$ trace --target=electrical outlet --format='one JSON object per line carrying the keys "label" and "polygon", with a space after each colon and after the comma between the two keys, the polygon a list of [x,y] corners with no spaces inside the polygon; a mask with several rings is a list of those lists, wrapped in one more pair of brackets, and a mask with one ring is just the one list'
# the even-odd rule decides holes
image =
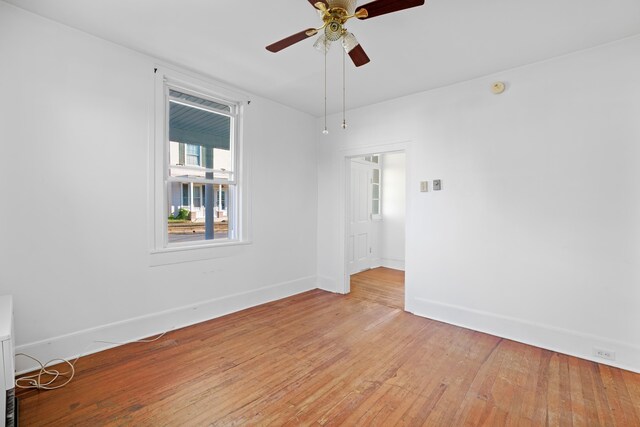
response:
{"label": "electrical outlet", "polygon": [[420,191],[423,192],[428,192],[428,181],[421,181],[420,184]]}
{"label": "electrical outlet", "polygon": [[610,360],[614,360],[616,359],[615,352],[608,350],[598,348],[594,348],[593,350],[594,356],[605,359]]}

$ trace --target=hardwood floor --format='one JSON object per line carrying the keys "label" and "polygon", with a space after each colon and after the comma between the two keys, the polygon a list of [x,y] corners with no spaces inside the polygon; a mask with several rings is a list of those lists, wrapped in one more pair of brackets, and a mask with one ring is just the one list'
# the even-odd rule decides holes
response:
{"label": "hardwood floor", "polygon": [[363,298],[315,290],[175,331],[155,342],[131,344],[80,359],[76,377],[67,387],[54,391],[21,393],[20,420],[22,426],[57,425],[134,425],[138,426],[265,425],[284,426],[319,425],[538,426],[640,426],[640,375],[553,352],[415,316],[393,306]]}
{"label": "hardwood floor", "polygon": [[354,298],[365,299],[389,306],[404,309],[404,272],[402,271],[381,267],[368,270],[352,275],[350,280],[351,288],[350,296]]}

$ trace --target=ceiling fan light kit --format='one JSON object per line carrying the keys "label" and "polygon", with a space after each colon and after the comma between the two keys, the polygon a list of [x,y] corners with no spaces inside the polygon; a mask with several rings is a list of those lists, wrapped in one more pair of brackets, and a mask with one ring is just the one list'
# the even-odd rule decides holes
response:
{"label": "ceiling fan light kit", "polygon": [[[274,53],[319,33],[320,35],[313,44],[314,48],[325,55],[325,126],[323,133],[328,133],[326,126],[326,56],[330,48],[331,43],[340,40],[345,53],[349,55],[356,68],[366,64],[371,61],[354,35],[345,28],[345,23],[350,19],[354,18],[362,20],[414,7],[423,5],[425,0],[376,0],[357,7],[357,0],[308,0],[311,5],[316,8],[323,23],[321,27],[307,29],[276,42],[265,48]],[[343,120],[342,127],[346,130],[346,122],[344,118],[345,103],[343,99]],[[343,95],[344,93],[344,61],[343,57]]]}
{"label": "ceiling fan light kit", "polygon": [[324,54],[328,52],[330,44],[327,40],[323,33],[322,35],[318,37],[313,46],[315,49]]}
{"label": "ceiling fan light kit", "polygon": [[342,39],[342,45],[346,53],[350,52],[359,44],[355,36],[350,32],[345,32],[345,33]]}

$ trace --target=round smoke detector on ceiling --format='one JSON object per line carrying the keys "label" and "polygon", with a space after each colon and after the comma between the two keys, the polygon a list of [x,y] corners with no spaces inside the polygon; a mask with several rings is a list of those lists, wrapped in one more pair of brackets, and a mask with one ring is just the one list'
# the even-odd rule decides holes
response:
{"label": "round smoke detector on ceiling", "polygon": [[500,94],[504,92],[506,87],[504,83],[499,81],[494,83],[493,83],[491,87],[491,92],[494,94]]}

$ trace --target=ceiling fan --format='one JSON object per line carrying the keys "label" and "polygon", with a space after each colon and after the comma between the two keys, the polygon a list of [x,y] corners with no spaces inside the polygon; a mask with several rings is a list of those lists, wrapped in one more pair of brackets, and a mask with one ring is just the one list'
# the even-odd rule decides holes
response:
{"label": "ceiling fan", "polygon": [[342,39],[342,46],[357,67],[361,66],[369,62],[369,58],[353,34],[348,31],[343,25],[352,18],[363,20],[402,10],[423,5],[425,0],[375,0],[356,8],[356,0],[308,0],[318,11],[323,22],[322,26],[318,28],[310,28],[285,38],[266,47],[270,51],[275,53],[298,42],[322,32],[314,45],[318,50],[326,53],[331,43]]}

